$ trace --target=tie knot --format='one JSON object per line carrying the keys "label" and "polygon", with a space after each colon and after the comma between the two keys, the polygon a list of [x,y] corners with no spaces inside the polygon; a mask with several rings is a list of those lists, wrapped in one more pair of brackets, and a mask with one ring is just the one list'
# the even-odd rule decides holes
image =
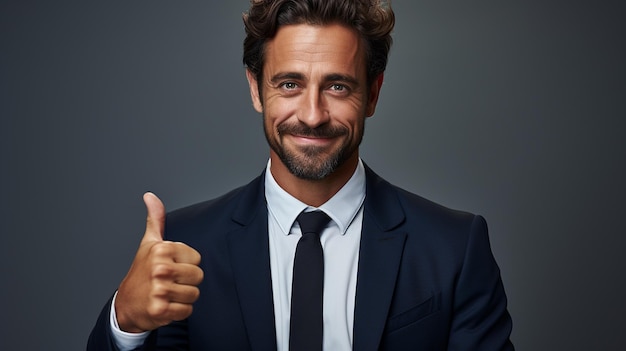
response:
{"label": "tie knot", "polygon": [[296,220],[297,220],[300,226],[303,235],[308,233],[312,233],[319,234],[323,230],[330,220],[330,219],[324,212],[320,211],[314,211],[312,212],[304,212],[299,215]]}

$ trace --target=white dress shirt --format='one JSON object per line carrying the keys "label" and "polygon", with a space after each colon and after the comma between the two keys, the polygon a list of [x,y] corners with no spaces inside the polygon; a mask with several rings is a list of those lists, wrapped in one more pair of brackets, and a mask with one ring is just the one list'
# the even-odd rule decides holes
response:
{"label": "white dress shirt", "polygon": [[280,187],[271,175],[269,162],[266,173],[265,184],[265,194],[268,206],[268,220],[270,261],[278,351],[288,351],[289,340],[290,308],[293,266],[296,246],[301,236],[300,228],[295,219],[303,211],[322,210],[332,219],[321,234],[320,238],[324,253],[324,294],[323,311],[324,329],[323,346],[324,350],[352,350],[352,343],[357,271],[362,222],[362,207],[365,196],[365,174],[363,165],[359,160],[359,165],[351,178],[338,193],[318,208],[310,207],[296,199]]}
{"label": "white dress shirt", "polygon": [[[268,224],[270,264],[278,351],[287,351],[289,343],[290,310],[293,264],[296,246],[301,234],[299,226],[295,219],[303,211],[322,210],[332,219],[319,237],[324,251],[324,301],[323,305],[324,335],[323,346],[324,350],[352,350],[355,299],[359,249],[365,193],[365,172],[361,159],[358,166],[350,180],[330,199],[318,208],[309,206],[296,199],[280,187],[271,174],[269,161],[265,175],[265,194],[268,207]],[[141,333],[127,333],[120,330],[115,316],[114,299],[111,310],[111,326],[116,344],[121,351],[131,350],[142,344],[149,332]]]}

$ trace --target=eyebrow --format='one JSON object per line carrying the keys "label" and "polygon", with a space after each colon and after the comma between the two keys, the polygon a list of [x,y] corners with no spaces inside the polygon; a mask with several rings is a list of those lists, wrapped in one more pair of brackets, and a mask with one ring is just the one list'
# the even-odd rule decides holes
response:
{"label": "eyebrow", "polygon": [[[354,77],[347,75],[335,73],[332,73],[324,76],[323,81],[328,82],[332,81],[343,82],[348,83],[352,85],[358,85],[359,81]],[[270,80],[272,83],[276,83],[282,80],[288,79],[299,80],[303,80],[306,78],[303,74],[295,72],[285,72],[283,73],[279,73],[273,76]]]}
{"label": "eyebrow", "polygon": [[343,82],[348,83],[355,86],[359,84],[359,81],[354,77],[348,75],[336,74],[329,74],[324,77],[325,82],[326,81],[332,81]]}
{"label": "eyebrow", "polygon": [[288,79],[299,80],[303,80],[305,76],[299,73],[291,72],[287,72],[285,73],[279,73],[273,76],[270,81],[273,83],[276,83],[282,80]]}

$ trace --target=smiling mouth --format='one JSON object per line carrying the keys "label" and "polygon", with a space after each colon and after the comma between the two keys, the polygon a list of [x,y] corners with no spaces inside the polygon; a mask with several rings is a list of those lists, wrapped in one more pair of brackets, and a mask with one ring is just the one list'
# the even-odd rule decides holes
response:
{"label": "smiling mouth", "polygon": [[299,135],[289,134],[296,143],[305,145],[314,146],[325,146],[331,143],[335,138],[333,137],[324,137],[304,135]]}
{"label": "smiling mouth", "polygon": [[328,140],[343,136],[348,134],[348,130],[342,126],[337,127],[325,124],[316,128],[311,128],[303,124],[280,124],[277,128],[279,135],[290,135],[298,139],[313,140]]}

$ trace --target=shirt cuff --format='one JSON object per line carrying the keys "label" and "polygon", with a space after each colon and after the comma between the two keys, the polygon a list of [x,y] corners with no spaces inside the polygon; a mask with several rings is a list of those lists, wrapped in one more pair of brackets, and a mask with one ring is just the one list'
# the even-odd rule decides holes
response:
{"label": "shirt cuff", "polygon": [[119,326],[115,310],[115,302],[117,295],[117,291],[116,291],[111,304],[110,323],[113,339],[116,345],[120,351],[129,351],[137,348],[142,345],[145,340],[148,336],[150,332],[149,331],[140,333],[130,333],[122,331]]}

